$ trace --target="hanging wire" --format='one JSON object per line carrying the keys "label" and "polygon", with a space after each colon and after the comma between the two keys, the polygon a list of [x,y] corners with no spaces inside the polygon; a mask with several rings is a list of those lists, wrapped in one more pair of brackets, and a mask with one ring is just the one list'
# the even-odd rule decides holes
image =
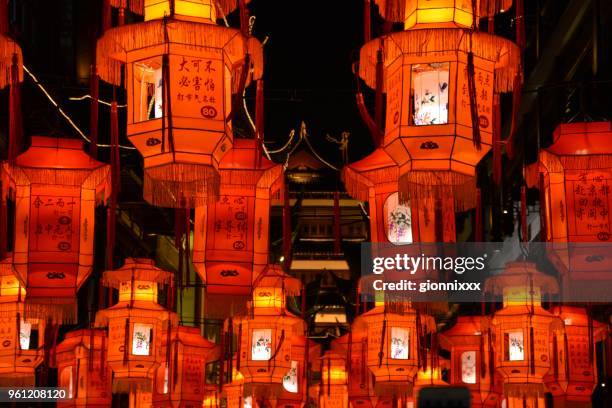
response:
{"label": "hanging wire", "polygon": [[[71,126],[79,135],[82,138],[87,142],[91,144],[92,142],[76,124],[64,111],[46,89],[39,81],[35,75],[23,64],[23,69],[38,87],[44,94],[51,103],[66,120]],[[135,147],[119,145],[119,148],[130,150],[136,150]],[[95,144],[99,147],[109,148],[112,146],[108,144]]]}
{"label": "hanging wire", "polygon": [[[101,99],[96,99],[91,96],[92,95],[86,94],[79,97],[69,97],[69,100],[74,101],[82,101],[87,99],[91,99],[96,101],[96,102],[110,107],[112,103],[103,100]],[[121,105],[117,105],[117,108],[127,108],[127,104],[123,104]]]}

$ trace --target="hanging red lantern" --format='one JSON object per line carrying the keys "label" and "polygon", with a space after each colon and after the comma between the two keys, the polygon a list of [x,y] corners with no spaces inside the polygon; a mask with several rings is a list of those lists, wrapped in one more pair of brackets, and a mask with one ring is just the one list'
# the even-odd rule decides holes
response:
{"label": "hanging red lantern", "polygon": [[244,305],[252,290],[253,281],[267,265],[269,258],[269,228],[271,199],[279,196],[283,182],[282,165],[277,165],[261,156],[255,140],[235,139],[233,148],[229,150],[219,164],[219,170],[222,180],[219,201],[196,208],[194,226],[194,247],[193,260],[195,267],[206,286],[207,296],[207,314],[215,316],[224,316],[244,310]]}
{"label": "hanging red lantern", "polygon": [[552,394],[556,404],[565,405],[570,405],[574,407],[591,407],[592,394],[597,383],[597,368],[595,352],[596,343],[605,339],[607,334],[605,325],[590,318],[586,309],[572,306],[554,306],[550,312],[561,318],[564,324],[563,336],[555,336],[552,340],[552,346],[559,356],[550,373],[545,377],[547,388]]}
{"label": "hanging red lantern", "polygon": [[96,205],[104,202],[109,192],[109,166],[93,159],[84,152],[80,140],[33,136],[31,147],[15,158],[13,164],[4,162],[2,172],[6,187],[4,193],[15,201],[15,219],[14,246],[11,258],[19,279],[26,283],[26,305],[30,316],[52,319],[58,323],[74,321],[75,316],[77,291],[90,275],[93,262],[93,248],[95,221],[94,212]]}
{"label": "hanging red lantern", "polygon": [[[520,58],[519,49],[510,41],[471,29],[474,19],[478,17],[478,3],[447,1],[428,2],[422,1],[388,1],[380,0],[379,4],[384,17],[391,21],[404,21],[407,25],[405,31],[388,34],[367,43],[361,49],[358,73],[368,86],[377,90],[377,115],[382,111],[382,92],[386,93],[386,117],[375,124],[376,141],[397,167],[399,202],[402,206],[410,208],[412,215],[412,240],[420,242],[455,242],[454,213],[476,207],[475,167],[491,147],[493,138],[493,102],[496,95],[512,90],[517,76]],[[346,188],[351,194],[363,196],[367,189],[359,186],[365,184],[345,173]],[[373,161],[366,166],[380,170],[390,168],[384,165],[372,166]],[[376,160],[383,156],[375,151]]]}
{"label": "hanging red lantern", "polygon": [[[373,377],[373,394],[378,397],[397,397],[408,398],[413,396],[413,389],[416,379],[417,371],[427,363],[425,353],[424,342],[427,335],[436,331],[435,319],[414,309],[409,301],[392,301],[379,294],[375,297],[374,308],[356,317],[351,326],[353,341],[365,340],[365,365]],[[360,285],[363,294],[366,287],[370,287],[369,278],[361,278]]]}
{"label": "hanging red lantern", "polygon": [[331,350],[341,356],[346,356],[347,368],[346,367],[348,381],[347,385],[348,397],[351,407],[357,407],[361,408],[372,407],[372,403],[376,398],[373,391],[372,375],[368,371],[366,363],[367,349],[367,339],[364,331],[350,331],[352,332],[332,341]]}
{"label": "hanging red lantern", "polygon": [[[217,199],[219,191],[218,164],[232,146],[233,135],[230,119],[240,104],[232,103],[233,94],[241,98],[245,87],[253,80],[262,76],[262,45],[256,40],[246,36],[238,30],[216,25],[216,8],[211,0],[196,2],[183,0],[151,1],[134,3],[133,10],[144,14],[145,22],[127,25],[108,30],[98,42],[96,59],[100,78],[114,85],[121,85],[122,65],[126,67],[125,85],[127,92],[127,136],[144,158],[144,198],[151,204],[164,207],[192,208]],[[221,1],[226,11],[236,6],[236,1]]]}
{"label": "hanging red lantern", "polygon": [[43,361],[44,354],[43,349],[43,336],[45,325],[44,321],[34,318],[27,317],[24,304],[25,292],[23,285],[18,279],[12,266],[8,260],[0,262],[0,384],[5,387],[16,386],[31,387],[35,385],[35,370]]}
{"label": "hanging red lantern", "polygon": [[321,389],[319,392],[320,397],[319,399],[321,408],[348,408],[348,389],[347,387],[348,375],[346,371],[346,362],[343,356],[328,350],[319,360],[320,364],[321,382],[319,386]]}
{"label": "hanging red lantern", "polygon": [[488,318],[469,316],[459,316],[453,327],[439,334],[440,346],[450,352],[450,384],[469,388],[472,398],[471,403],[473,407],[496,407],[500,402],[501,390],[496,389],[495,384],[496,375],[493,366],[491,348]]}
{"label": "hanging red lantern", "polygon": [[[279,397],[285,391],[305,394],[307,390],[299,388],[303,386],[304,366],[304,356],[303,337],[306,332],[305,322],[287,310],[284,299],[288,296],[296,296],[300,294],[301,282],[288,276],[277,265],[270,265],[263,271],[254,284],[250,315],[232,319],[233,333],[240,333],[238,356],[239,364],[237,368],[244,378],[244,397],[251,397],[253,401],[267,400],[272,397]],[[292,377],[287,381],[282,381],[287,376]]]}
{"label": "hanging red lantern", "polygon": [[178,316],[157,303],[158,284],[170,284],[173,274],[155,267],[152,260],[127,258],[123,267],[116,270],[104,272],[102,284],[119,290],[119,301],[114,305],[96,313],[95,326],[108,328],[108,345],[106,361],[113,373],[113,392],[131,392],[137,390],[150,394],[155,372],[167,358],[164,352],[164,334],[176,330],[178,323]]}
{"label": "hanging red lantern", "polygon": [[205,368],[207,363],[218,359],[219,347],[203,338],[200,334],[199,328],[180,326],[160,334],[165,341],[161,354],[167,356],[166,360],[157,370],[153,395],[153,407],[185,407],[201,405],[206,398],[206,387]]}
{"label": "hanging red lantern", "polygon": [[58,374],[58,386],[64,389],[67,395],[66,399],[58,401],[58,407],[102,407],[112,405],[112,394],[111,390],[112,378],[111,369],[106,365],[105,357],[107,342],[106,334],[103,330],[91,329],[82,329],[67,333],[63,341],[57,346],[56,355]]}
{"label": "hanging red lantern", "polygon": [[485,292],[503,296],[503,308],[495,312],[491,320],[491,328],[493,335],[493,345],[495,357],[495,368],[504,380],[504,392],[509,408],[544,406],[544,395],[546,391],[544,384],[544,378],[554,366],[554,360],[563,357],[554,355],[551,341],[555,335],[559,339],[563,332],[563,321],[543,308],[540,301],[545,294],[558,293],[558,286],[555,279],[538,271],[533,263],[517,262],[507,264],[502,273],[486,280]]}
{"label": "hanging red lantern", "polygon": [[612,266],[612,259],[608,255],[606,245],[598,246],[597,243],[608,243],[612,238],[612,231],[607,215],[612,206],[612,197],[609,193],[612,177],[612,147],[609,142],[612,137],[612,122],[582,122],[559,125],[553,135],[553,144],[540,151],[538,164],[531,167],[527,179],[529,186],[541,188],[543,215],[543,234],[546,242],[550,243],[548,255],[561,276],[562,288],[562,296],[571,301],[596,299],[599,295],[606,299],[610,290],[610,270]]}

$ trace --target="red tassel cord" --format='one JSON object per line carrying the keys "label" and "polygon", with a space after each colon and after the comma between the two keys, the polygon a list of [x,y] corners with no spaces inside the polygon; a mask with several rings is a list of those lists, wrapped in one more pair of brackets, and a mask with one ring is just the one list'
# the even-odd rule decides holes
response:
{"label": "red tassel cord", "polygon": [[240,19],[240,27],[242,32],[244,36],[250,36],[249,27],[249,13],[246,5],[245,0],[238,0],[239,11]]}
{"label": "red tassel cord", "polygon": [[102,13],[102,29],[104,33],[112,27],[112,9],[110,5],[110,0],[103,0]]}
{"label": "red tassel cord", "polygon": [[363,19],[364,27],[364,43],[370,42],[371,38],[371,4],[370,0],[364,0],[364,21]]}
{"label": "red tassel cord", "polygon": [[528,229],[527,220],[528,210],[527,206],[526,187],[521,185],[521,238],[522,242],[528,242]]}
{"label": "red tassel cord", "polygon": [[384,45],[384,41],[381,37],[379,48],[377,52],[376,74],[375,91],[375,122],[379,132],[377,135],[376,146],[380,145],[380,132],[383,128],[383,104],[384,100],[383,91],[384,69],[384,57],[383,53]]}
{"label": "red tassel cord", "polygon": [[493,180],[496,185],[500,185],[502,177],[502,153],[501,134],[502,130],[501,121],[501,111],[500,98],[499,94],[495,94],[493,98],[493,147],[492,145],[493,153],[493,168],[492,170]]}
{"label": "red tassel cord", "polygon": [[123,364],[124,366],[128,364],[129,348],[130,321],[129,317],[125,319],[124,334],[123,356]]}
{"label": "red tassel cord", "polygon": [[477,99],[477,94],[475,74],[474,57],[473,53],[469,51],[467,59],[467,78],[471,117],[472,127],[472,136],[474,145],[479,151],[481,148],[481,139]]}
{"label": "red tassel cord", "polygon": [[93,372],[94,368],[94,352],[95,346],[94,329],[90,327],[89,332],[89,341],[88,362],[88,372]]}
{"label": "red tassel cord", "polygon": [[223,330],[220,335],[220,347],[221,353],[219,361],[219,381],[218,388],[219,392],[223,391],[224,378],[225,374],[224,370],[225,366],[226,354],[225,339],[226,341],[225,331]]}
{"label": "red tassel cord", "polygon": [[264,116],[264,83],[262,79],[257,81],[256,88],[256,125],[256,140],[257,138],[256,147],[257,147],[255,168],[259,168],[261,165],[262,149],[264,141],[264,127],[265,123]]}
{"label": "red tassel cord", "polygon": [[0,34],[5,36],[9,34],[9,30],[10,30],[9,26],[8,11],[8,0],[0,0]]}
{"label": "red tassel cord", "polygon": [[475,232],[474,236],[476,242],[483,242],[483,226],[482,201],[481,190],[478,188],[476,191],[476,198],[475,221]]}
{"label": "red tassel cord", "polygon": [[286,269],[288,270],[290,266],[291,262],[292,242],[292,228],[291,211],[289,187],[286,181],[285,183],[283,192],[284,198],[283,215],[282,213],[283,221],[283,246],[284,264]]}
{"label": "red tassel cord", "polygon": [[9,101],[10,108],[9,125],[9,135],[8,158],[9,163],[13,163],[16,156],[20,153],[22,144],[23,134],[21,104],[21,85],[19,81],[19,64],[16,52],[12,57],[11,72],[11,79]]}

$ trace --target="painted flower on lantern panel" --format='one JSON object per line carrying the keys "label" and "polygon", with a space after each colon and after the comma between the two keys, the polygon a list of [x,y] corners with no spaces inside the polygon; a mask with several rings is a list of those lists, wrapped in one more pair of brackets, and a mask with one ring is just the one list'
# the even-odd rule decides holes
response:
{"label": "painted flower on lantern panel", "polygon": [[272,354],[272,342],[271,344],[272,330],[270,329],[254,329],[252,333],[252,348],[251,352],[252,360],[257,361],[266,361],[270,359]]}
{"label": "painted flower on lantern panel", "polygon": [[152,326],[148,324],[136,323],[135,322],[134,327],[132,343],[132,354],[135,355],[147,356],[150,355],[150,345],[152,330]]}
{"label": "painted flower on lantern panel", "polygon": [[508,333],[508,357],[509,361],[520,361],[524,360],[524,340],[522,331]]}
{"label": "painted flower on lantern panel", "polygon": [[387,238],[391,243],[398,244],[413,243],[411,211],[410,204],[404,205],[399,205],[399,196],[397,192],[390,195],[386,200],[384,204],[384,213],[386,217],[386,221],[385,226]]}
{"label": "painted flower on lantern panel", "polygon": [[391,327],[391,359],[409,359],[409,333],[408,329],[404,328],[396,327]]}
{"label": "painted flower on lantern panel", "polygon": [[413,87],[412,91],[413,95],[413,123],[418,126],[429,125],[436,125],[448,123],[448,95],[449,73],[450,63],[431,63],[429,64],[416,64],[412,66],[412,81]]}
{"label": "painted flower on lantern panel", "polygon": [[31,323],[25,321],[21,321],[20,324],[20,348],[23,350],[27,350],[30,348],[31,328]]}
{"label": "painted flower on lantern panel", "polygon": [[462,375],[461,379],[463,383],[470,384],[476,384],[476,351],[468,351],[461,354],[461,371]]}
{"label": "painted flower on lantern panel", "polygon": [[283,388],[287,391],[291,393],[298,393],[298,361],[291,361],[291,367],[289,371],[285,375],[283,378]]}

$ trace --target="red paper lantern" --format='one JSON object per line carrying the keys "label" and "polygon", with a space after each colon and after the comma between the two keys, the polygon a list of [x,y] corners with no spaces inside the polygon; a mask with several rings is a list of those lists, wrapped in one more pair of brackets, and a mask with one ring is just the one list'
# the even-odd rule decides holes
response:
{"label": "red paper lantern", "polygon": [[343,355],[328,351],[319,359],[320,365],[321,381],[319,394],[320,408],[348,408],[348,386],[347,388],[348,374],[346,371],[346,361]]}
{"label": "red paper lantern", "polygon": [[[232,146],[233,133],[231,125],[232,95],[243,91],[252,79],[259,79],[262,74],[262,46],[257,40],[247,37],[238,30],[215,25],[216,15],[212,2],[175,1],[138,2],[134,7],[145,14],[145,22],[123,26],[108,30],[98,42],[96,59],[100,78],[115,85],[121,85],[122,65],[126,67],[125,85],[127,92],[127,136],[144,158],[144,197],[150,203],[156,206],[193,208],[204,204],[209,199],[214,202],[218,196],[219,182],[218,164]],[[234,7],[237,3],[221,2]]]}
{"label": "red paper lantern", "polygon": [[590,407],[592,394],[597,382],[597,368],[595,352],[595,344],[605,339],[607,334],[605,325],[589,318],[586,309],[577,307],[563,305],[552,308],[551,312],[562,319],[564,324],[564,330],[562,336],[555,336],[552,340],[552,346],[558,356],[552,370],[545,378],[547,387],[555,399],[555,403],[570,405],[574,407]]}
{"label": "red paper lantern", "polygon": [[161,337],[165,339],[162,351],[162,355],[169,357],[157,370],[153,395],[153,407],[182,407],[201,406],[206,397],[206,390],[205,368],[207,363],[218,359],[219,353],[219,347],[203,338],[198,328],[180,326],[176,328],[172,328],[170,332],[161,332]]}
{"label": "red paper lantern", "polygon": [[[244,379],[244,397],[251,397],[253,402],[281,396],[287,387],[303,396],[308,391],[304,389],[300,390],[300,383],[303,389],[304,367],[305,355],[303,336],[306,332],[305,322],[300,318],[291,314],[285,307],[285,296],[295,296],[300,293],[301,282],[283,273],[279,266],[269,265],[254,284],[251,315],[232,319],[233,333],[239,334],[238,342],[239,346],[238,355],[239,371]],[[286,376],[291,376],[290,381],[283,381]]]}
{"label": "red paper lantern", "polygon": [[507,264],[504,272],[488,279],[485,285],[485,292],[503,295],[503,309],[496,311],[491,320],[491,329],[493,333],[493,345],[495,357],[495,368],[504,380],[504,392],[509,408],[524,406],[533,407],[544,405],[544,377],[553,368],[555,357],[551,341],[554,336],[561,337],[563,330],[563,321],[541,307],[542,295],[558,292],[558,286],[555,278],[543,274],[536,269],[534,264],[519,262]]}
{"label": "red paper lantern", "polygon": [[469,316],[459,316],[454,326],[450,329],[439,334],[440,346],[444,349],[450,351],[450,384],[469,388],[472,398],[472,406],[477,407],[489,406],[495,408],[500,401],[501,390],[495,388],[495,371],[492,360],[491,345],[492,334],[488,329],[489,325],[488,318]]}
{"label": "red paper lantern", "polygon": [[[376,296],[374,308],[356,317],[351,326],[352,342],[363,341],[365,365],[373,377],[373,395],[379,397],[388,397],[409,398],[413,396],[413,388],[419,368],[427,364],[424,344],[427,335],[436,331],[435,319],[413,308],[409,301],[392,301],[386,297]],[[366,288],[370,287],[370,277],[361,278],[360,284],[361,292],[365,293]]]}
{"label": "red paper lantern", "polygon": [[114,305],[96,313],[95,327],[108,327],[108,337],[107,363],[113,372],[113,392],[130,392],[136,389],[150,393],[155,372],[167,358],[163,345],[166,340],[163,334],[177,330],[178,318],[174,312],[169,311],[157,303],[158,284],[168,284],[173,277],[171,273],[155,267],[152,260],[127,258],[124,266],[116,270],[104,272],[102,284],[119,290],[119,301]]}
{"label": "red paper lantern", "polygon": [[[400,212],[411,215],[410,229],[402,240],[420,242],[455,242],[455,212],[476,207],[475,167],[492,145],[499,118],[495,113],[498,94],[512,90],[518,74],[520,51],[512,42],[489,34],[471,30],[473,9],[472,2],[406,0],[398,2],[380,0],[382,15],[392,21],[405,21],[409,30],[388,34],[368,42],[361,49],[358,73],[368,86],[377,90],[377,116],[382,112],[382,92],[386,93],[386,118],[370,123],[376,142],[389,158],[378,151],[357,164],[357,168],[345,172],[346,189],[355,197],[368,196],[371,207],[376,206],[378,219],[382,218],[380,211],[385,199],[390,199],[390,215],[398,202],[401,207]],[[398,188],[385,196],[376,193],[376,204],[368,189],[377,184],[375,178],[395,183],[391,163],[396,166]],[[392,231],[390,242],[396,228],[388,221],[381,225]],[[379,242],[383,242],[380,222],[376,229]],[[486,7],[491,14],[501,10]],[[361,99],[360,111],[365,110]],[[392,196],[399,191],[399,197]]]}
{"label": "red paper lantern", "polygon": [[372,376],[368,371],[366,363],[367,353],[367,339],[364,335],[363,331],[355,332],[347,334],[333,341],[331,347],[332,351],[342,356],[346,356],[347,364],[347,370],[348,384],[347,382],[348,396],[351,407],[371,407],[372,402],[376,399],[373,390]]}
{"label": "red paper lantern", "polygon": [[58,407],[66,408],[73,407],[85,407],[89,408],[98,407],[106,407],[112,404],[112,394],[111,390],[112,378],[112,373],[105,360],[107,341],[106,333],[102,330],[92,329],[82,329],[67,333],[64,340],[57,346],[56,355],[58,374],[58,386],[66,390],[67,398],[58,402]]}
{"label": "red paper lantern", "polygon": [[24,304],[22,300],[25,296],[23,285],[18,279],[9,261],[5,260],[0,263],[0,385],[5,387],[16,386],[31,387],[35,386],[35,370],[43,361],[43,341],[39,340],[38,344],[34,343],[32,335],[36,332],[40,333],[39,339],[43,338],[45,321],[34,318],[27,318]]}
{"label": "red paper lantern", "polygon": [[[219,171],[221,175],[220,201],[196,208],[194,225],[194,249],[193,258],[194,264],[207,289],[209,314],[227,316],[231,311],[229,295],[241,295],[245,297],[251,294],[253,281],[267,265],[269,258],[269,227],[271,199],[278,195],[283,184],[282,166],[262,158],[254,140],[236,139],[233,148],[229,150],[219,164]],[[244,303],[245,299],[239,299],[233,312],[240,310],[240,300]]]}
{"label": "red paper lantern", "polygon": [[90,275],[93,262],[93,248],[95,221],[94,211],[97,204],[104,202],[109,192],[109,166],[93,159],[84,152],[81,140],[33,136],[31,147],[15,158],[13,164],[4,162],[2,172],[6,194],[15,201],[15,220],[14,249],[11,258],[19,279],[26,283],[26,302],[30,315],[65,323],[74,321],[77,291]]}
{"label": "red paper lantern", "polygon": [[[546,241],[550,243],[548,254],[561,276],[563,295],[575,301],[582,295],[590,296],[587,300],[594,299],[600,294],[607,296],[610,289],[610,271],[612,267],[612,259],[608,255],[607,245],[600,246],[596,243],[608,243],[612,238],[612,230],[609,221],[609,212],[612,207],[612,196],[608,193],[612,182],[612,126],[611,122],[590,122],[565,124],[559,125],[553,135],[553,144],[541,150],[538,164],[532,166],[527,178],[530,185],[540,187],[542,196],[543,226],[543,234]],[[575,243],[569,247],[567,243]]]}

